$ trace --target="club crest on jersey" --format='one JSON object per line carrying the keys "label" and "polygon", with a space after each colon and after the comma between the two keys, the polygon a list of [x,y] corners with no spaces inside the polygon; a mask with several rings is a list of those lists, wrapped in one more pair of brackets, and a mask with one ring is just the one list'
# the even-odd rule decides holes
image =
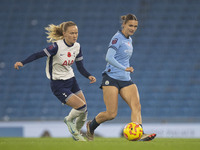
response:
{"label": "club crest on jersey", "polygon": [[74,60],[67,60],[69,61],[65,60],[62,65],[64,66],[71,65],[73,64]]}
{"label": "club crest on jersey", "polygon": [[116,38],[112,40],[112,44],[116,44],[118,40],[117,38]]}
{"label": "club crest on jersey", "polygon": [[51,45],[46,49],[51,50],[54,48],[54,45]]}
{"label": "club crest on jersey", "polygon": [[105,85],[109,85],[109,81],[107,79],[105,82]]}

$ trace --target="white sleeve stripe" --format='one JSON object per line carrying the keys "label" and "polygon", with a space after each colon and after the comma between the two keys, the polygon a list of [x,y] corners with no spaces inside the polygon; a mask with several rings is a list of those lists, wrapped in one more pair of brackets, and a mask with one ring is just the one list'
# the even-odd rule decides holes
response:
{"label": "white sleeve stripe", "polygon": [[83,60],[83,56],[82,56],[78,58],[76,58],[76,61],[80,61]]}
{"label": "white sleeve stripe", "polygon": [[49,58],[51,55],[47,50],[48,49],[44,49],[44,51]]}

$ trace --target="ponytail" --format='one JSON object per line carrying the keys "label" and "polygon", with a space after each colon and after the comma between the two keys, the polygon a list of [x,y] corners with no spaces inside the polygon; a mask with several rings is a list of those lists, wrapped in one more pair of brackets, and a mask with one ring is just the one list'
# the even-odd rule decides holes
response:
{"label": "ponytail", "polygon": [[70,21],[66,22],[64,22],[59,25],[50,24],[48,27],[45,27],[46,32],[47,30],[46,34],[48,35],[47,38],[47,42],[54,42],[58,40],[64,39],[63,32],[67,32],[66,31],[69,26],[76,26],[76,24],[74,22]]}

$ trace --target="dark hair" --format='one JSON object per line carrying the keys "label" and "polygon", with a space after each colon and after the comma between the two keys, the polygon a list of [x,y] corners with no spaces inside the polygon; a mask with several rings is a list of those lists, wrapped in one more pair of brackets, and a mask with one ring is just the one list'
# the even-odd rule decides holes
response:
{"label": "dark hair", "polygon": [[137,22],[137,17],[135,15],[131,14],[129,14],[121,16],[121,19],[122,23],[126,24],[129,20],[136,20]]}

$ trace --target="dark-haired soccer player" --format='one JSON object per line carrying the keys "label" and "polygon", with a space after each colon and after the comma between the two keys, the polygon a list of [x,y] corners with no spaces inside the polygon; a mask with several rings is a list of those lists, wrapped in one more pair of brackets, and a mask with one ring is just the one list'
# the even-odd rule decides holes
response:
{"label": "dark-haired soccer player", "polygon": [[[138,23],[136,16],[132,14],[127,14],[129,15],[121,16],[122,24],[122,30],[119,31],[113,36],[109,45],[108,51],[106,55],[106,61],[108,62],[106,68],[103,73],[103,78],[101,86],[103,90],[103,94],[104,102],[106,106],[106,111],[100,113],[91,121],[87,122],[87,136],[89,140],[93,140],[94,134],[95,129],[102,123],[106,121],[114,119],[116,117],[118,109],[118,93],[131,108],[131,121],[138,123],[142,126],[141,107],[138,90],[136,85],[132,81],[130,75],[134,70],[129,64],[129,60],[132,55],[133,50],[132,39],[131,37],[137,29]],[[143,134],[140,140],[143,141],[147,141],[151,140],[155,138],[156,134]]]}

